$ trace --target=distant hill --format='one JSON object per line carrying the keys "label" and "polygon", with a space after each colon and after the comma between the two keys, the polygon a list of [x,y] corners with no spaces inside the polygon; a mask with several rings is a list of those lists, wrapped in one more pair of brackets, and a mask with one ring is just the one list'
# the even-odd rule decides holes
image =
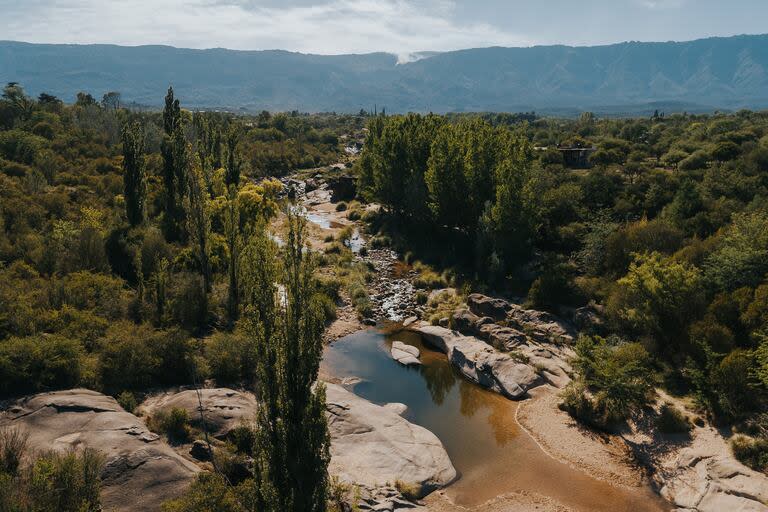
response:
{"label": "distant hill", "polygon": [[99,97],[106,91],[119,90],[125,100],[149,106],[161,105],[167,85],[172,84],[186,107],[223,109],[329,111],[350,112],[377,107],[393,111],[528,111],[572,113],[587,109],[606,114],[631,114],[652,109],[692,111],[768,107],[768,35],[705,39],[688,42],[641,43],[634,42],[592,47],[542,46],[527,48],[482,48],[439,53],[424,52],[411,62],[399,64],[396,56],[384,53],[329,56],[311,55],[281,51],[237,51],[222,49],[196,50],[159,46],[124,47],[109,45],[47,45],[0,41],[0,82],[18,81],[33,95],[45,91],[71,101],[77,91],[85,90]]}

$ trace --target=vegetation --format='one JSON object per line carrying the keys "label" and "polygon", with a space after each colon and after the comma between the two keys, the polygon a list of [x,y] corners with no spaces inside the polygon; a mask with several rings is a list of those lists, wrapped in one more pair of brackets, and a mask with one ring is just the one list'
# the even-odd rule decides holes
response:
{"label": "vegetation", "polygon": [[[566,393],[564,408],[594,424],[607,426],[644,407],[654,382],[665,382],[674,393],[690,393],[704,413],[721,422],[743,423],[766,405],[768,261],[768,113],[742,111],[735,114],[694,115],[657,113],[646,119],[600,119],[588,112],[574,121],[533,117],[503,123],[488,114],[377,116],[370,119],[366,144],[356,164],[362,196],[384,206],[380,214],[366,220],[377,239],[388,237],[393,245],[438,268],[452,268],[477,287],[525,297],[530,306],[559,312],[593,302],[605,316],[597,336],[580,343],[577,366],[580,376]],[[595,148],[585,168],[573,169],[561,148]]]}
{"label": "vegetation", "polygon": [[102,458],[94,451],[87,448],[81,451],[64,453],[50,452],[34,456],[28,452],[27,435],[19,430],[4,427],[0,432],[0,509],[12,512],[32,512],[54,510],[65,512],[96,512],[101,510],[99,494],[99,477],[103,464]]}

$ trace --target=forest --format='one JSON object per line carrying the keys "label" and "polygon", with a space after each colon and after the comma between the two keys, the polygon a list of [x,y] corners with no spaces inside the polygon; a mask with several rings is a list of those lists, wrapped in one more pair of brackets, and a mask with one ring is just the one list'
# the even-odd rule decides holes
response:
{"label": "forest", "polygon": [[[704,416],[747,434],[731,446],[740,459],[757,470],[768,471],[768,415],[764,414],[768,384],[768,113],[746,111],[701,115],[656,113],[650,118],[603,119],[586,112],[577,119],[544,118],[532,113],[423,115],[262,113],[256,116],[185,110],[170,88],[162,112],[141,112],[122,107],[119,93],[106,93],[101,100],[82,92],[71,106],[46,93],[31,99],[19,84],[10,83],[0,99],[0,395],[5,398],[80,386],[110,394],[129,412],[152,389],[182,384],[200,386],[206,381],[252,389],[261,405],[255,429],[240,431],[216,473],[203,473],[185,496],[165,504],[167,511],[322,511],[337,506],[327,471],[329,448],[323,385],[315,386],[322,350],[322,330],[334,313],[338,290],[317,270],[334,255],[307,251],[306,220],[286,208],[284,187],[275,177],[347,161],[357,180],[357,204],[377,203],[382,210],[361,215],[374,245],[393,247],[404,259],[419,258],[460,287],[519,298],[530,307],[560,314],[586,307],[595,314],[575,345],[577,377],[564,392],[561,408],[596,429],[606,429],[645,406],[654,387],[691,399]],[[98,454],[41,454],[30,464],[21,464],[24,440],[5,432],[0,440],[0,508],[4,510],[98,510]],[[188,436],[188,419],[180,415],[158,419],[157,429],[169,436]],[[565,148],[588,148],[588,165],[578,169],[566,166]],[[363,151],[354,159],[344,152],[344,136],[365,132]],[[266,228],[281,212],[288,217],[283,244],[275,243]],[[245,479],[227,471],[245,456],[255,461],[254,474]],[[672,412],[667,427],[687,428]]]}

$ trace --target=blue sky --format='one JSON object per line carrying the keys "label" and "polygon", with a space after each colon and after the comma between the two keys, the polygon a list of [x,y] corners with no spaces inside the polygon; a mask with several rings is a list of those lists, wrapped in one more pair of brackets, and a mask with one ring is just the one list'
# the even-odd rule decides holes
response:
{"label": "blue sky", "polygon": [[545,44],[595,45],[632,40],[649,41],[686,40],[704,37],[768,32],[768,0],[383,0],[0,0],[0,39],[53,43],[166,44],[190,48],[279,49],[327,54],[385,51],[400,54],[404,60],[413,52],[424,50],[438,51],[495,45],[524,46]]}

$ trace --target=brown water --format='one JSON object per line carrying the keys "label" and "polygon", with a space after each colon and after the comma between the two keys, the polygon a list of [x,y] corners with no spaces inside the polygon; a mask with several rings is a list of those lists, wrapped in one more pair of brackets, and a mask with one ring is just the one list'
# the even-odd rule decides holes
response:
{"label": "brown water", "polygon": [[[515,420],[516,403],[467,381],[450,365],[443,354],[426,348],[417,334],[405,331],[387,334],[379,330],[371,329],[345,337],[326,348],[323,363],[324,373],[339,377],[358,377],[363,380],[353,388],[355,393],[375,403],[401,402],[408,406],[407,419],[430,430],[440,438],[461,478],[449,487],[448,494],[456,503],[466,506],[476,506],[498,495],[514,491],[523,491],[548,496],[568,507],[580,511],[631,512],[660,511],[671,509],[649,488],[629,489],[611,486],[550,457],[520,428]],[[405,367],[392,360],[388,350],[395,339],[421,349],[422,367]]]}

